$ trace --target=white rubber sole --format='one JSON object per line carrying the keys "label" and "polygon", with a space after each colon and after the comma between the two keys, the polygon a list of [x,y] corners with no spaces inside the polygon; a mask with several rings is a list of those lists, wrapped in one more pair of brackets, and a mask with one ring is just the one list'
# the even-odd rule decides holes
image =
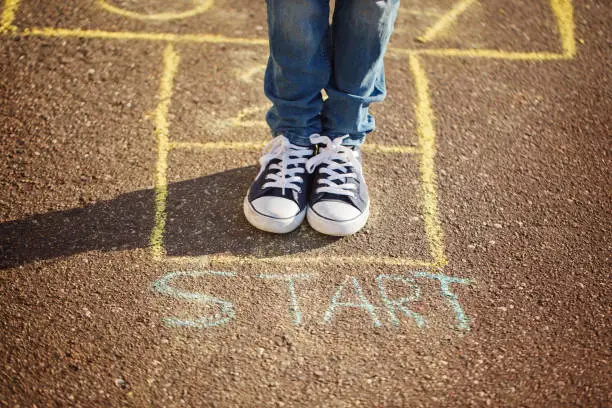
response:
{"label": "white rubber sole", "polygon": [[269,232],[281,234],[288,233],[296,229],[303,221],[307,212],[306,207],[299,213],[293,217],[281,219],[266,216],[256,211],[250,203],[247,195],[243,202],[243,208],[245,216],[251,225],[261,230]]}
{"label": "white rubber sole", "polygon": [[362,214],[355,218],[347,221],[336,221],[330,220],[319,215],[308,206],[307,219],[310,226],[317,231],[323,234],[334,236],[346,236],[354,234],[364,227],[369,217],[369,205]]}

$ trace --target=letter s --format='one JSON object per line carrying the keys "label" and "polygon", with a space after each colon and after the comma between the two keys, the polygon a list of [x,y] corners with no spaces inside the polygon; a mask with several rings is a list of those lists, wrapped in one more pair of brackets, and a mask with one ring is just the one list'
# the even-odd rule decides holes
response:
{"label": "letter s", "polygon": [[192,320],[186,320],[173,317],[164,317],[162,320],[167,324],[174,326],[201,328],[207,328],[219,326],[227,323],[235,317],[233,305],[230,301],[217,298],[196,292],[189,292],[170,286],[169,283],[173,280],[182,277],[191,277],[214,276],[233,277],[237,274],[229,272],[207,271],[179,271],[168,273],[153,284],[153,290],[157,292],[177,299],[206,304],[215,304],[220,308],[220,312],[212,316],[205,316]]}

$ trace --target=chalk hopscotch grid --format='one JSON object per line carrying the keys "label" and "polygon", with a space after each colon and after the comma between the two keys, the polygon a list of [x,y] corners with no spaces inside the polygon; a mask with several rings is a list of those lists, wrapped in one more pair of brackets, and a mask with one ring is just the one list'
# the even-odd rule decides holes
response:
{"label": "chalk hopscotch grid", "polygon": [[[379,256],[359,256],[349,257],[327,256],[301,256],[260,258],[252,256],[222,255],[211,255],[207,258],[216,264],[240,264],[258,262],[282,264],[325,263],[362,264],[367,263],[429,267],[443,267],[448,263],[444,254],[443,234],[438,215],[434,160],[435,154],[435,133],[433,123],[434,118],[430,100],[427,77],[418,57],[410,56],[410,66],[417,94],[415,106],[419,144],[417,148],[410,146],[374,146],[371,150],[393,154],[414,154],[419,157],[422,195],[422,204],[426,235],[432,260],[425,260]],[[163,241],[166,219],[168,155],[171,149],[184,148],[217,149],[254,149],[262,147],[262,142],[210,142],[205,144],[170,142],[167,115],[180,58],[173,44],[167,44],[164,53],[164,67],[159,92],[159,102],[154,115],[158,148],[156,172],[155,201],[156,205],[155,216],[155,223],[150,242],[153,256],[159,260],[165,258],[165,251]],[[175,262],[190,261],[190,258],[170,257]]]}
{"label": "chalk hopscotch grid", "polygon": [[[448,263],[444,253],[443,231],[438,216],[438,199],[435,166],[435,116],[432,108],[428,80],[422,61],[425,56],[541,61],[567,59],[572,59],[576,53],[574,30],[573,8],[571,0],[550,0],[550,5],[555,16],[561,44],[562,52],[518,52],[489,49],[418,49],[392,48],[389,53],[407,57],[416,92],[415,111],[419,146],[398,146],[366,145],[371,151],[393,154],[413,154],[419,157],[423,215],[425,219],[425,231],[432,261],[379,256],[363,257],[297,257],[263,258],[232,256],[211,256],[209,260],[222,263],[244,263],[255,262],[301,264],[305,262],[313,263],[368,263],[441,268]],[[40,28],[26,28],[21,30],[13,24],[21,0],[5,0],[0,19],[0,34],[21,36],[97,38],[104,39],[162,41],[167,44],[164,50],[163,62],[164,66],[158,96],[159,101],[154,113],[155,135],[158,146],[155,183],[155,224],[150,237],[151,253],[158,261],[165,257],[163,242],[166,218],[168,153],[173,149],[260,149],[263,142],[222,142],[194,143],[174,142],[169,139],[168,112],[180,58],[173,45],[179,43],[219,43],[249,45],[267,45],[267,40],[233,37],[211,34],[182,34],[139,32],[117,32],[84,29]],[[474,0],[460,0],[428,28],[419,39],[423,43],[433,40],[438,33],[444,30],[472,4]],[[202,11],[212,6],[213,0],[201,2]],[[99,5],[111,12],[103,0],[98,0]],[[171,19],[173,13],[165,13],[166,19]],[[134,16],[123,13],[125,17],[139,18]],[[181,257],[172,257],[179,262]]]}

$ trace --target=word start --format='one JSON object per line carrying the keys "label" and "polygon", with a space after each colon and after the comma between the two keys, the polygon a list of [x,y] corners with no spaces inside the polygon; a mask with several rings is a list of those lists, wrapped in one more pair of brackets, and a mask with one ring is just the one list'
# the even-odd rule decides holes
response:
{"label": "word start", "polygon": [[[427,328],[427,321],[425,317],[410,308],[410,304],[419,301],[421,297],[420,281],[427,280],[436,282],[439,286],[439,294],[454,314],[457,329],[469,331],[469,320],[462,307],[457,296],[451,289],[452,284],[470,285],[471,280],[448,276],[442,274],[417,271],[411,271],[404,275],[395,275],[381,274],[376,276],[375,280],[381,302],[384,306],[382,308],[374,306],[366,297],[357,277],[347,276],[335,289],[329,302],[329,306],[323,316],[322,324],[330,324],[333,320],[334,316],[344,308],[362,310],[376,328],[382,326],[381,315],[386,314],[391,325],[396,327],[400,326],[400,317],[404,316],[414,321],[419,328]],[[175,285],[183,278],[194,278],[213,277],[221,279],[230,279],[238,277],[237,273],[206,270],[204,271],[183,271],[169,272],[153,284],[154,292],[180,300],[214,306],[219,311],[211,315],[188,319],[172,317],[163,317],[163,322],[170,326],[189,327],[202,329],[216,327],[228,324],[237,316],[232,301],[208,294],[183,290]],[[289,318],[296,327],[304,323],[295,283],[310,279],[317,275],[305,274],[261,274],[256,276],[257,279],[270,280],[286,286],[289,300]],[[410,290],[410,296],[395,298],[390,297],[388,288],[390,284],[401,285]],[[342,301],[347,297],[354,298],[352,302]]]}

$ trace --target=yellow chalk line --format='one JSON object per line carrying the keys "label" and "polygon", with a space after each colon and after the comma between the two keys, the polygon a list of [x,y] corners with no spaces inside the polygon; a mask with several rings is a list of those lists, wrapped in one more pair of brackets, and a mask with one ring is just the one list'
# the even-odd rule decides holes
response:
{"label": "yellow chalk line", "polygon": [[434,125],[434,114],[431,105],[428,80],[419,58],[415,55],[409,55],[409,61],[410,69],[413,76],[416,93],[415,115],[421,152],[420,161],[421,185],[423,196],[423,212],[425,224],[425,229],[434,263],[439,266],[444,266],[448,262],[444,253],[444,242],[442,228],[438,216],[438,200],[435,167],[435,158],[436,150],[435,141],[436,137]]}
{"label": "yellow chalk line", "polygon": [[576,53],[575,30],[573,14],[573,6],[571,0],[551,0],[550,2],[557,21],[557,25],[561,39],[562,47],[565,55],[569,58],[573,58]]}
{"label": "yellow chalk line", "polygon": [[215,43],[247,45],[268,45],[267,39],[228,37],[222,35],[202,34],[183,34],[165,33],[143,32],[117,32],[100,30],[80,29],[44,28],[32,28],[25,29],[18,35],[29,36],[58,37],[93,38],[106,39],[135,40],[140,40],[159,41],[181,43]]}
{"label": "yellow chalk line", "polygon": [[269,109],[269,106],[253,106],[242,109],[235,117],[227,120],[222,123],[234,127],[267,127],[267,124],[265,120],[244,120],[247,116],[252,115],[259,112],[264,112]]}
{"label": "yellow chalk line", "polygon": [[170,142],[170,148],[173,149],[205,150],[260,150],[266,146],[267,142],[229,142],[220,141],[216,142],[206,142],[202,143],[198,142]]}
{"label": "yellow chalk line", "polygon": [[440,265],[429,261],[416,259],[372,256],[354,256],[350,257],[338,256],[306,256],[274,257],[260,258],[252,256],[222,255],[206,255],[199,257],[183,257],[179,256],[166,258],[167,261],[181,265],[191,265],[195,263],[206,264],[241,265],[246,265],[258,263],[282,265],[292,265],[296,264],[303,265],[364,265],[368,264],[375,265],[406,266],[432,268]]}
{"label": "yellow chalk line", "polygon": [[[172,149],[209,150],[260,150],[264,148],[267,143],[266,141],[256,142],[231,142],[220,141],[216,142],[206,142],[202,143],[198,142],[170,142],[169,147]],[[404,146],[400,145],[396,146],[390,146],[366,143],[363,146],[364,151],[379,153],[415,154],[420,153],[419,148],[412,146]]]}
{"label": "yellow chalk line", "polygon": [[391,51],[401,55],[421,55],[443,57],[474,58],[519,61],[539,61],[562,60],[572,58],[564,54],[548,52],[515,52],[486,49],[419,49],[415,50],[401,49],[396,49]]}
{"label": "yellow chalk line", "polygon": [[253,128],[257,127],[262,128],[267,128],[268,126],[266,121],[262,120],[243,120],[236,118],[232,119],[230,119],[226,124],[232,127],[249,127]]}
{"label": "yellow chalk line", "polygon": [[15,18],[15,14],[18,9],[21,0],[5,0],[4,3],[2,14],[0,18],[0,33],[13,32],[18,29],[12,24]]}
{"label": "yellow chalk line", "polygon": [[440,32],[444,30],[460,16],[475,0],[462,0],[458,2],[446,13],[430,27],[426,31],[423,35],[417,38],[417,40],[424,43],[433,40]]}
{"label": "yellow chalk line", "polygon": [[[31,28],[15,34],[25,36],[91,38],[129,40],[139,40],[160,41],[178,43],[203,43],[249,45],[268,45],[267,39],[228,37],[220,35],[192,34],[155,33],[147,32],[113,32],[98,30],[39,28]],[[419,49],[389,48],[389,55],[407,56],[415,54],[442,57],[478,58],[487,59],[540,61],[570,59],[574,56],[575,48],[573,33],[568,26],[574,26],[570,19],[570,23],[562,25],[563,29],[562,33],[565,53],[541,52],[518,52],[488,49]],[[567,14],[563,21],[567,22]]]}
{"label": "yellow chalk line", "polygon": [[384,153],[410,154],[417,154],[420,152],[418,147],[402,145],[391,146],[376,144],[367,143],[363,145],[363,150],[367,152]]}
{"label": "yellow chalk line", "polygon": [[163,57],[164,67],[159,89],[159,103],[154,111],[155,135],[158,147],[155,180],[155,206],[154,227],[151,233],[150,240],[151,251],[154,259],[160,259],[164,256],[163,237],[166,221],[167,177],[169,142],[169,132],[168,113],[173,91],[173,83],[177,72],[180,59],[179,55],[176,53],[172,44],[168,44],[164,51]]}
{"label": "yellow chalk line", "polygon": [[100,7],[109,12],[130,18],[142,20],[151,20],[164,21],[188,18],[204,12],[211,8],[214,4],[214,0],[200,0],[196,1],[197,5],[193,9],[181,12],[165,12],[150,14],[145,14],[126,10],[110,4],[105,0],[98,0],[97,2]]}

